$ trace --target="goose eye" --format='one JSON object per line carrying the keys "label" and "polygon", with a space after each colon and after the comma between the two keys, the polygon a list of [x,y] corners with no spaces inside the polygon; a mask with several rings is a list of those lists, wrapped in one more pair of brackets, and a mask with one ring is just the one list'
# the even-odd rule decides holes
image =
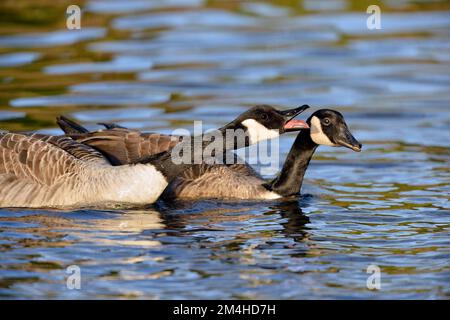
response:
{"label": "goose eye", "polygon": [[327,118],[326,117],[323,121],[323,125],[324,123],[327,127],[330,123],[330,120]]}

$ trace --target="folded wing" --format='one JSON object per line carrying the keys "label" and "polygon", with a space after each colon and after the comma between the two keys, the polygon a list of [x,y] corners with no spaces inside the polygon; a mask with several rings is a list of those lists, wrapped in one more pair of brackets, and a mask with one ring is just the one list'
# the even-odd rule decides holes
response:
{"label": "folded wing", "polygon": [[50,206],[64,203],[66,200],[81,197],[73,192],[78,191],[82,193],[86,192],[80,184],[80,177],[87,178],[92,170],[111,167],[110,163],[102,154],[88,146],[76,142],[69,138],[40,135],[29,135],[14,133],[2,133],[0,137],[0,206],[27,207],[43,204]]}
{"label": "folded wing", "polygon": [[145,157],[163,152],[169,150],[174,146],[181,141],[181,137],[154,133],[142,133],[138,131],[120,128],[114,128],[112,129],[82,133],[69,133],[68,135],[73,139],[79,142],[90,146],[99,151],[109,159],[113,165],[135,163]]}

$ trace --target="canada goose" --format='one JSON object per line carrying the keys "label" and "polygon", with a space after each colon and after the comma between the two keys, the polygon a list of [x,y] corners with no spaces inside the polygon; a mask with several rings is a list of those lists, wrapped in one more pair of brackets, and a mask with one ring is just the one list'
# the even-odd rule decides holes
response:
{"label": "canada goose", "polygon": [[[192,166],[171,182],[162,195],[166,199],[174,198],[189,199],[215,198],[224,199],[275,199],[299,194],[307,167],[317,147],[323,145],[338,147],[343,146],[359,152],[362,146],[353,136],[350,132],[341,113],[327,109],[322,109],[313,113],[307,120],[310,129],[301,130],[293,144],[280,173],[274,180],[267,182],[247,164],[233,164],[229,165],[213,164],[201,164]],[[107,128],[113,128],[99,132],[89,132],[77,124],[73,125],[61,117],[58,122],[63,130],[69,133],[74,133],[73,138],[83,143],[89,144],[110,157],[127,164],[134,159],[135,155],[141,156],[143,152],[154,153],[160,152],[177,144],[178,138],[169,146],[168,140],[172,136],[149,133],[145,134],[138,131],[125,129],[112,124],[106,124]]]}
{"label": "canada goose", "polygon": [[[88,145],[80,143],[68,137],[59,137],[35,134],[30,135],[17,133],[0,133],[0,207],[70,207],[118,204],[137,205],[149,204],[156,201],[169,183],[192,164],[174,164],[170,151],[154,154],[121,166],[113,166],[109,159]],[[225,150],[243,147],[261,140],[273,137],[276,132],[283,132],[307,125],[303,121],[291,120],[309,106],[304,106],[285,111],[279,111],[269,106],[257,106],[243,113],[236,120],[217,130],[224,135],[227,130],[243,128],[247,137],[241,146],[236,140],[230,145],[224,145]],[[208,144],[207,139],[202,142],[201,148],[197,148],[190,139],[182,142],[193,155],[205,149]]]}

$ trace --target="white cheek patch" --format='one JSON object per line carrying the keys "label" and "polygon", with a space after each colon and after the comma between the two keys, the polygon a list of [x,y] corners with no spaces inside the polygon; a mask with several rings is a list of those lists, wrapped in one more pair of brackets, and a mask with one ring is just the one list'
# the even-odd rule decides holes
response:
{"label": "white cheek patch", "polygon": [[250,142],[251,144],[255,144],[261,141],[267,140],[275,138],[279,136],[279,130],[275,129],[269,129],[255,120],[253,119],[247,119],[242,122],[242,123],[247,129],[249,137]]}
{"label": "white cheek patch", "polygon": [[321,126],[320,121],[317,117],[313,116],[311,120],[310,133],[311,138],[316,144],[321,145],[332,146],[336,146],[336,144],[332,143],[328,137],[324,133]]}

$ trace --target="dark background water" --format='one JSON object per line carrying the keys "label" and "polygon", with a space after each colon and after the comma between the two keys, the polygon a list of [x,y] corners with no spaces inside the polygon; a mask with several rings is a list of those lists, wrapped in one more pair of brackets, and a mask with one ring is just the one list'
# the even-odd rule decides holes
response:
{"label": "dark background water", "polygon": [[[178,127],[191,128],[193,120],[204,120],[205,129],[221,126],[249,106],[260,103],[289,107],[308,103],[315,109],[327,107],[342,111],[354,135],[365,145],[362,154],[343,149],[320,147],[308,170],[301,200],[288,202],[192,202],[162,203],[140,210],[83,210],[66,212],[39,210],[0,209],[0,297],[5,298],[273,298],[277,299],[348,298],[448,299],[450,295],[449,193],[450,189],[450,3],[446,1],[234,1],[172,0],[87,1],[77,3],[83,8],[82,30],[66,30],[66,7],[74,1],[5,1],[0,3],[0,128],[7,130],[33,130],[60,135],[53,118],[66,113],[94,130],[98,121],[111,121],[142,130],[169,132]],[[366,29],[366,7],[377,3],[382,10],[380,31]],[[381,290],[371,291],[366,288],[367,268],[371,263],[381,267]],[[81,267],[81,290],[68,290],[66,268],[72,264]],[[281,160],[285,156],[295,136],[281,138]]]}

